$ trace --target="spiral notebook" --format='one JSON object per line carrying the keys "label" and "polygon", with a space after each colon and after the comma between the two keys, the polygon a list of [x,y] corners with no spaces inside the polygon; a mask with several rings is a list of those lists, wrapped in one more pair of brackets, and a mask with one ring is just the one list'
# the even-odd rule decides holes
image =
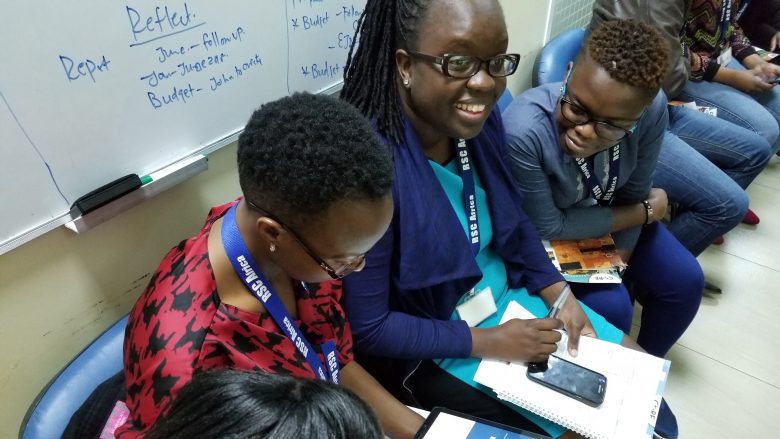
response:
{"label": "spiral notebook", "polygon": [[[576,400],[529,380],[526,376],[526,364],[489,360],[482,360],[474,377],[475,381],[492,389],[499,398],[517,405],[590,438],[606,439],[647,438],[652,437],[658,409],[663,393],[670,366],[669,361],[611,343],[588,337],[580,338],[579,355],[575,358],[570,356],[566,350],[566,335],[559,343],[556,355],[603,374],[607,377],[607,388],[604,402],[598,407],[591,407]],[[532,314],[516,302],[510,302],[502,318],[502,323],[512,318],[535,318]]]}

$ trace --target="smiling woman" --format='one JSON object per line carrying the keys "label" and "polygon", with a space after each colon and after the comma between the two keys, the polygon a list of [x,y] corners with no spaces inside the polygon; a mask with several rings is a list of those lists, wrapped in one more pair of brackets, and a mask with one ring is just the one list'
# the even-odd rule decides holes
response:
{"label": "smiling woman", "polygon": [[481,358],[521,361],[544,361],[561,337],[554,329],[564,326],[570,334],[569,349],[576,354],[580,333],[594,334],[611,341],[628,343],[621,331],[575,300],[567,300],[559,317],[498,322],[507,304],[515,300],[541,318],[564,288],[564,281],[551,263],[530,220],[521,209],[522,200],[504,158],[507,154],[500,113],[494,106],[506,87],[506,77],[515,71],[520,55],[507,54],[508,36],[501,8],[497,0],[369,0],[360,22],[360,38],[351,49],[342,96],[374,121],[378,133],[394,157],[395,179],[392,191],[396,209],[389,231],[367,255],[365,269],[345,279],[345,308],[355,336],[356,354],[364,365],[368,361],[375,376],[400,397],[411,397],[426,410],[438,405],[517,427],[560,436],[566,434],[565,429],[514,406],[505,405],[479,389],[473,377]]}

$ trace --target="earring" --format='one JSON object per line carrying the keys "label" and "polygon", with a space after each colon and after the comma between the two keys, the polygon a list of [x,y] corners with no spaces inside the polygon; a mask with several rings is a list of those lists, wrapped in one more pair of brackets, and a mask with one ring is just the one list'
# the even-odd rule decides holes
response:
{"label": "earring", "polygon": [[403,82],[404,85],[407,86],[411,83],[410,82],[409,79],[404,79]]}
{"label": "earring", "polygon": [[276,247],[274,243],[273,243],[271,243],[269,247],[269,251],[273,253],[274,251],[275,253]]}

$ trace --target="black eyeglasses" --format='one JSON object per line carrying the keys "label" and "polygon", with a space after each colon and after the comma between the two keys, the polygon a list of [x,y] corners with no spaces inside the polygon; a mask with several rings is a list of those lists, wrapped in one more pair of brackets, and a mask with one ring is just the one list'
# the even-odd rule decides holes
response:
{"label": "black eyeglasses", "polygon": [[462,79],[471,77],[477,74],[481,68],[483,64],[487,64],[487,71],[490,76],[495,77],[505,77],[513,74],[516,70],[521,56],[518,54],[500,54],[486,60],[477,57],[465,55],[445,54],[439,57],[409,50],[406,52],[415,57],[430,61],[441,66],[442,72],[445,76]]}
{"label": "black eyeglasses", "polygon": [[365,254],[358,255],[354,257],[347,263],[336,269],[334,268],[323,259],[310,249],[301,236],[268,211],[259,207],[250,201],[245,199],[250,208],[277,222],[295,238],[306,253],[333,279],[340,279],[353,272],[364,264],[366,256]]}
{"label": "black eyeglasses", "polygon": [[630,129],[627,129],[604,121],[594,120],[591,115],[590,112],[566,97],[567,87],[573,68],[570,68],[565,81],[561,89],[561,115],[569,122],[576,125],[584,125],[592,122],[596,134],[605,139],[612,141],[619,141],[631,134],[636,130],[639,121],[644,113],[644,111]]}

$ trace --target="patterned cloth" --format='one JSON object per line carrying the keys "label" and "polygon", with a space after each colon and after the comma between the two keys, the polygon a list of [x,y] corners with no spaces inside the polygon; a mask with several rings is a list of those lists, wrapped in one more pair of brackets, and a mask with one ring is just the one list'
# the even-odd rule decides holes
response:
{"label": "patterned cloth", "polygon": [[682,41],[684,48],[688,51],[691,64],[691,79],[712,81],[720,66],[717,61],[718,56],[726,47],[731,47],[732,55],[741,62],[745,58],[755,52],[750,41],[744,34],[737,22],[737,14],[740,9],[741,0],[725,0],[731,2],[731,15],[725,33],[722,32],[721,20],[723,4],[723,0],[693,0],[683,31]]}
{"label": "patterned cloth", "polygon": [[[144,292],[131,311],[125,337],[124,358],[127,393],[126,403],[131,413],[129,421],[117,431],[116,437],[124,439],[138,437],[152,425],[178,391],[189,382],[194,372],[224,367],[246,370],[261,370],[303,378],[316,378],[307,362],[269,315],[244,311],[220,301],[213,271],[208,258],[208,236],[214,222],[221,217],[233,203],[212,208],[203,228],[196,236],[182,242],[165,256]],[[296,288],[297,324],[313,347],[318,350],[321,343],[335,339],[341,368],[352,362],[352,335],[339,301],[341,297],[341,281],[333,281],[316,285],[310,283],[308,291],[299,284]],[[326,364],[322,354],[318,352],[321,361]]]}

